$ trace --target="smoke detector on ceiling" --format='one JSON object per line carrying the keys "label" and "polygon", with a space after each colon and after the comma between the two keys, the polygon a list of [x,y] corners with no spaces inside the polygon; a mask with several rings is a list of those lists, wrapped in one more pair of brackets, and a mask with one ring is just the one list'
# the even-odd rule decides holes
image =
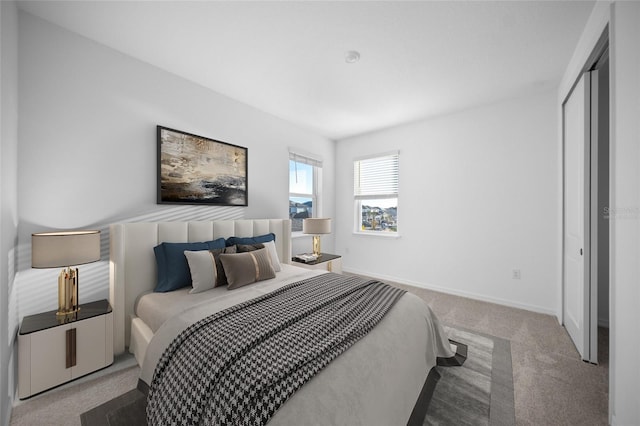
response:
{"label": "smoke detector on ceiling", "polygon": [[345,55],[345,62],[350,64],[358,62],[360,58],[360,56],[359,52],[355,51],[348,51]]}

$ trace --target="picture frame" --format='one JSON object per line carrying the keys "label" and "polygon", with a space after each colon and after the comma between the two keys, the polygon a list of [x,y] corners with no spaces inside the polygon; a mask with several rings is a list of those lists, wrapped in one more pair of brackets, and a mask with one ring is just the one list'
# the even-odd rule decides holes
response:
{"label": "picture frame", "polygon": [[157,204],[185,204],[231,206],[248,206],[248,148],[158,125],[157,130]]}

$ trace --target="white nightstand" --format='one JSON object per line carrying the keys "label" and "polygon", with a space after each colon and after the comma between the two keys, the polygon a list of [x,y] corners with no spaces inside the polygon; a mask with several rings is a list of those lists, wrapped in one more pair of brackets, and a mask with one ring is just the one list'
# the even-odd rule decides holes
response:
{"label": "white nightstand", "polygon": [[113,313],[107,299],[80,305],[80,310],[65,322],[56,317],[56,311],[23,317],[18,337],[19,398],[23,399],[113,364]]}
{"label": "white nightstand", "polygon": [[292,265],[302,267],[309,269],[319,269],[326,270],[330,272],[338,273],[342,273],[342,265],[341,256],[332,254],[325,253],[321,253],[321,257],[315,261],[306,263],[298,261],[292,258]]}

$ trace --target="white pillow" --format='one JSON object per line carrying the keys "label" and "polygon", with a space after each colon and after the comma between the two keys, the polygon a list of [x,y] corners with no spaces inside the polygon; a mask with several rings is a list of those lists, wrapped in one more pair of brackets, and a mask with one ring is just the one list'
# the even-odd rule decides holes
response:
{"label": "white pillow", "polygon": [[186,256],[189,266],[192,279],[192,289],[188,293],[199,293],[214,288],[217,274],[214,256],[209,250],[202,250],[200,251],[184,251],[184,255]]}
{"label": "white pillow", "polygon": [[274,270],[277,272],[281,271],[281,267],[277,252],[274,241],[267,241],[269,242],[262,243],[268,251],[269,252]]}

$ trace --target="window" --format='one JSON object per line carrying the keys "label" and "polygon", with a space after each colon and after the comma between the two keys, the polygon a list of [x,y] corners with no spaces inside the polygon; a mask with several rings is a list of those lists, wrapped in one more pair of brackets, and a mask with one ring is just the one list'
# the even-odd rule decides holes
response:
{"label": "window", "polygon": [[292,232],[302,232],[302,219],[310,217],[318,217],[319,213],[319,203],[318,196],[320,189],[322,162],[316,159],[290,152],[289,159],[289,216],[292,222]]}
{"label": "window", "polygon": [[354,191],[356,232],[363,233],[373,233],[398,234],[398,188],[399,166],[399,152],[394,152],[370,157],[354,160]]}

